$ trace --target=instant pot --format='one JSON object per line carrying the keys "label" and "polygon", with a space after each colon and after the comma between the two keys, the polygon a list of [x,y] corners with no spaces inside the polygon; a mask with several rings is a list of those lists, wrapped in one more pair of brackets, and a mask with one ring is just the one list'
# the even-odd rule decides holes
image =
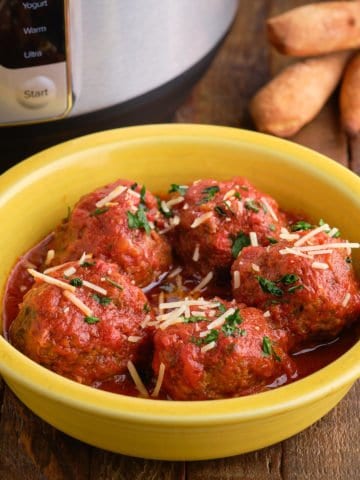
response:
{"label": "instant pot", "polygon": [[167,121],[194,83],[205,70],[226,33],[236,13],[237,0],[42,0],[34,1],[0,0],[0,119],[1,171],[35,151],[69,138],[98,130],[133,124]]}

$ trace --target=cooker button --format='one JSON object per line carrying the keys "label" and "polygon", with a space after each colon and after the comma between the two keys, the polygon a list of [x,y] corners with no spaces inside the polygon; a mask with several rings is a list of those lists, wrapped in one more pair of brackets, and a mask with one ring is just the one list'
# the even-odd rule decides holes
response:
{"label": "cooker button", "polygon": [[56,94],[56,86],[54,82],[49,78],[44,76],[37,76],[26,80],[18,86],[17,91],[17,99],[19,103],[25,107],[33,109],[42,108],[46,106],[49,102],[55,98]]}

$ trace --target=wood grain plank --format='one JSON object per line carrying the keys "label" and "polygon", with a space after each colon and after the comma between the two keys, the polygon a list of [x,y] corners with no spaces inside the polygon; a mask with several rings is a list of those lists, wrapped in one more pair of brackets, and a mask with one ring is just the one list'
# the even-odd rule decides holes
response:
{"label": "wood grain plank", "polygon": [[204,123],[233,126],[239,126],[246,128],[252,126],[248,111],[248,102],[255,92],[269,75],[268,52],[265,35],[264,22],[268,14],[269,2],[265,0],[249,1],[242,0],[239,5],[239,10],[229,35],[213,62],[211,67],[200,82],[195,86],[189,98],[178,110],[174,118],[176,122]]}
{"label": "wood grain plank", "polygon": [[90,452],[90,447],[59,432],[33,414],[13,395],[9,389],[5,388],[0,425],[0,479],[8,480],[87,480],[89,476]]}
{"label": "wood grain plank", "polygon": [[359,175],[360,175],[360,135],[357,136],[349,139],[349,148],[350,162],[350,166],[351,170]]}
{"label": "wood grain plank", "polygon": [[91,472],[89,480],[185,480],[185,463],[179,462],[167,462],[147,460],[131,457],[116,454],[97,449],[93,449],[90,470]]}
{"label": "wood grain plank", "polygon": [[351,390],[335,409],[310,428],[283,443],[283,463],[282,467],[284,479],[299,480],[321,480],[325,479],[344,480],[356,480],[360,478],[360,423],[359,419],[360,401],[360,385],[358,381]]}
{"label": "wood grain plank", "polygon": [[210,461],[194,462],[187,463],[187,480],[282,480],[282,446],[279,444],[271,447],[239,456]]}

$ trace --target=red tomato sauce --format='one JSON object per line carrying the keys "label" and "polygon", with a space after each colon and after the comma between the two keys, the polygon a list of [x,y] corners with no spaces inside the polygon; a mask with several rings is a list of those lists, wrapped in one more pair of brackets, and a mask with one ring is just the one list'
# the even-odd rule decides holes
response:
{"label": "red tomato sauce", "polygon": [[[297,377],[290,379],[281,377],[267,387],[274,388],[305,377],[326,366],[338,358],[354,345],[360,337],[360,325],[355,325],[346,329],[336,338],[326,343],[316,344],[299,351],[291,355],[297,367]],[[28,273],[26,269],[30,267],[36,268],[43,264],[51,236],[50,235],[20,258],[11,273],[5,291],[3,307],[3,333],[6,339],[11,324],[18,314],[20,304],[24,295],[31,287],[33,283],[33,279]],[[159,296],[164,292],[167,301],[176,300],[180,295],[184,296],[199,283],[199,278],[188,276],[183,277],[180,291],[174,279],[169,280],[166,276],[162,280],[149,286],[144,289],[150,303],[155,306],[159,301]],[[98,382],[94,387],[110,392],[138,397],[139,393],[129,375],[123,374],[102,382]],[[203,297],[208,298],[218,296],[224,299],[231,299],[231,291],[228,278],[209,287]],[[151,391],[156,381],[149,365],[149,371],[142,371],[141,376],[146,387]],[[165,395],[160,392],[159,399],[168,399]]]}

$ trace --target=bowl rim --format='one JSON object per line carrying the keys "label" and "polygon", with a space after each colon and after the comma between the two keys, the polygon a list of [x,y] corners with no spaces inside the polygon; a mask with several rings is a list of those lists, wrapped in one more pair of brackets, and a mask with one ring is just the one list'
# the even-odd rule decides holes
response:
{"label": "bowl rim", "polygon": [[[98,390],[63,377],[37,364],[15,349],[4,337],[0,335],[0,371],[11,386],[13,381],[35,391],[40,395],[75,408],[107,416],[144,424],[168,424],[182,426],[229,424],[277,414],[294,409],[301,405],[310,404],[341,389],[348,389],[360,376],[360,340],[339,358],[320,370],[296,382],[265,392],[247,396],[220,400],[190,401],[173,401],[137,398]],[[178,141],[182,139],[212,140],[230,142],[240,142],[264,149],[275,151],[280,155],[290,156],[310,167],[315,167],[340,178],[346,188],[351,188],[360,198],[360,178],[344,166],[317,152],[287,140],[256,132],[229,127],[206,125],[182,124],[160,124],[156,125],[136,126],[98,132],[67,141],[38,153],[16,165],[0,176],[0,207],[34,178],[44,175],[66,156],[75,154],[85,150],[97,148],[101,149],[108,144],[143,141],[154,138],[161,142]]]}

